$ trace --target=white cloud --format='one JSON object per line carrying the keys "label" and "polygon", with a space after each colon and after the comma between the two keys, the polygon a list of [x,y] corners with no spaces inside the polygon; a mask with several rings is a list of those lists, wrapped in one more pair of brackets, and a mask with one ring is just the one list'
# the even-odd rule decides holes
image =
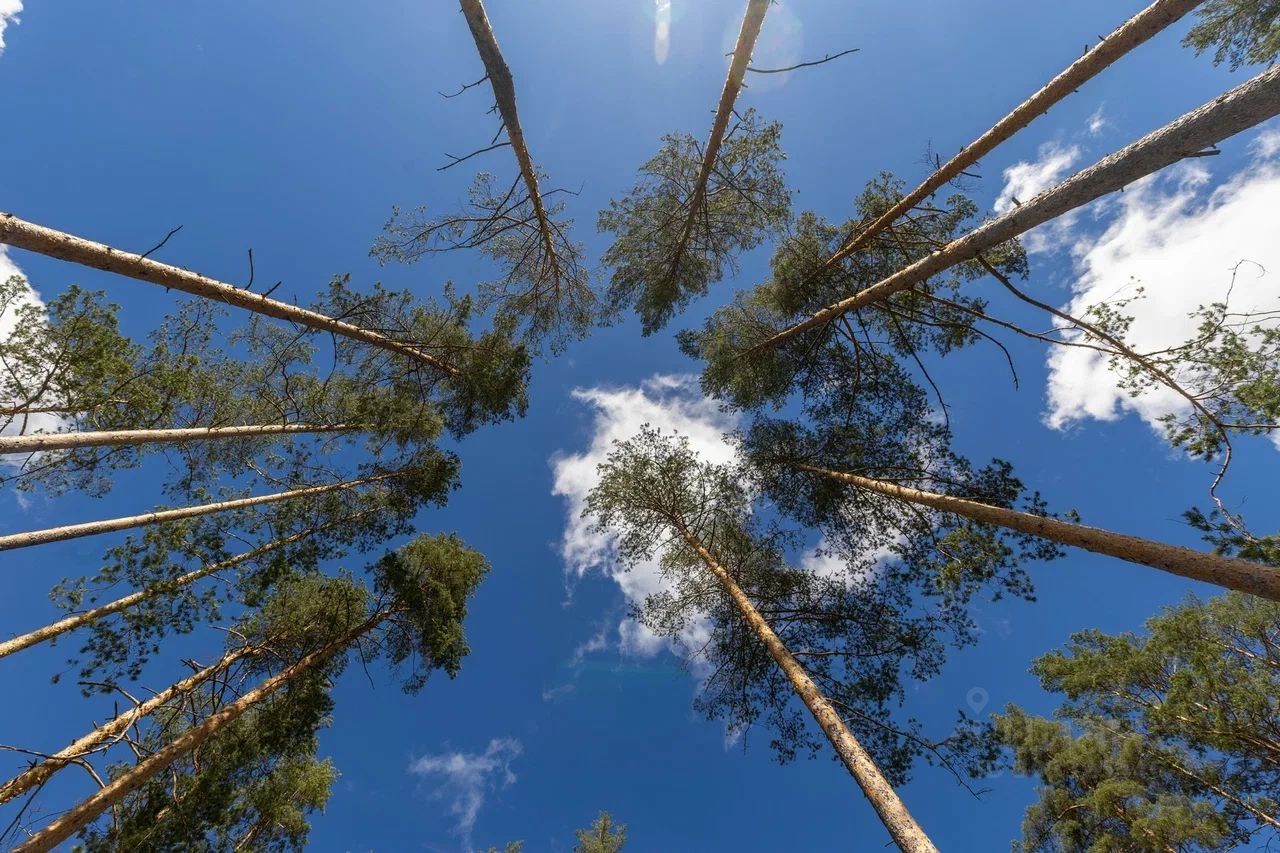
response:
{"label": "white cloud", "polygon": [[412,763],[409,768],[410,773],[441,780],[434,796],[449,802],[449,813],[456,818],[455,832],[463,837],[468,847],[480,811],[489,792],[513,784],[517,779],[510,766],[512,761],[522,753],[521,741],[511,738],[492,739],[482,754],[451,752],[423,756]]}
{"label": "white cloud", "polygon": [[[736,425],[736,418],[722,411],[716,402],[701,395],[694,376],[656,375],[636,387],[574,389],[573,398],[593,408],[595,415],[590,447],[580,454],[559,454],[552,459],[554,478],[553,494],[567,498],[567,522],[560,549],[568,571],[579,578],[592,570],[600,571],[617,583],[629,603],[637,604],[665,587],[657,561],[651,561],[626,569],[617,560],[612,535],[592,530],[592,521],[581,516],[587,495],[598,480],[597,467],[611,453],[613,442],[629,439],[645,424],[688,436],[692,449],[708,462],[719,464],[731,462],[735,454],[723,436]],[[629,618],[618,624],[619,649],[625,654],[650,657],[669,647],[666,641]],[[706,624],[694,624],[682,639],[691,647],[697,647],[706,636]]]}
{"label": "white cloud", "polygon": [[1004,213],[1016,206],[1014,200],[1025,203],[1047,189],[1057,184],[1079,159],[1081,153],[1079,147],[1074,145],[1064,147],[1054,142],[1043,144],[1038,150],[1039,160],[1035,162],[1021,161],[1003,170],[1004,185],[993,206],[997,213]]}
{"label": "white cloud", "polygon": [[1104,105],[1100,105],[1087,119],[1087,131],[1090,136],[1097,136],[1110,125],[1109,121],[1104,114]]}
{"label": "white cloud", "polygon": [[4,35],[7,26],[11,23],[17,25],[19,22],[18,14],[23,10],[23,4],[22,0],[0,0],[0,54],[3,53],[5,46]]}
{"label": "white cloud", "polygon": [[[995,211],[1001,215],[1014,208],[1017,203],[1025,203],[1044,191],[1058,184],[1080,159],[1081,151],[1077,145],[1063,146],[1055,142],[1048,142],[1038,149],[1039,158],[1036,162],[1021,161],[1005,169],[1003,173],[1004,185],[993,205]],[[1029,231],[1021,238],[1026,249],[1030,254],[1053,251],[1062,246],[1077,215],[1073,212]]]}
{"label": "white cloud", "polygon": [[[25,418],[15,419],[0,416],[0,435],[11,435],[26,432],[57,432],[67,425],[56,415],[45,413],[36,413]],[[0,341],[7,340],[16,329],[16,315],[19,308],[32,304],[43,308],[43,303],[34,288],[30,289],[9,306],[0,306]],[[6,247],[0,245],[0,283],[16,276],[25,279],[25,275],[7,254]],[[24,456],[2,456],[0,460],[0,466],[18,466],[28,458]],[[0,400],[0,406],[12,405],[14,401]],[[0,15],[2,15],[4,0],[0,0]],[[0,18],[0,36],[3,29],[2,18]],[[41,401],[47,404],[53,401]]]}
{"label": "white cloud", "polygon": [[[1128,306],[1135,318],[1127,341],[1140,351],[1150,351],[1190,339],[1198,323],[1187,315],[1199,306],[1224,299],[1231,284],[1233,268],[1243,259],[1254,263],[1241,266],[1230,296],[1233,311],[1279,307],[1280,244],[1277,240],[1277,202],[1280,198],[1280,127],[1257,134],[1251,147],[1255,155],[1251,164],[1210,191],[1210,173],[1200,163],[1184,164],[1128,187],[1108,208],[1113,217],[1099,237],[1077,237],[1072,253],[1075,265],[1074,297],[1064,309],[1078,316],[1093,304],[1144,288],[1144,297]],[[1085,419],[1112,420],[1132,411],[1156,428],[1162,414],[1185,411],[1186,402],[1164,387],[1132,399],[1118,388],[1103,354],[1080,348],[1054,347],[1049,354],[1046,423],[1057,429]]]}

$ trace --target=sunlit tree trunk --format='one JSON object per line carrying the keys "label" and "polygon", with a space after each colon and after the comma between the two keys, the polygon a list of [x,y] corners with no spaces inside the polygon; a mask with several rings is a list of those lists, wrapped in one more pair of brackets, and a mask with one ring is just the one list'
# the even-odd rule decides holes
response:
{"label": "sunlit tree trunk", "polygon": [[311,434],[353,431],[359,427],[347,424],[327,425],[295,424],[262,424],[254,425],[208,428],[190,428],[40,433],[17,436],[0,436],[0,454],[28,453],[93,447],[122,446],[158,443],[175,443],[200,440],[237,439],[290,434]]}
{"label": "sunlit tree trunk", "polygon": [[261,649],[242,647],[226,654],[221,660],[190,675],[117,716],[0,786],[0,805],[45,782],[61,769],[109,743],[126,732],[138,722],[173,699],[184,694],[214,676],[223,673],[238,660],[259,653]]}
{"label": "sunlit tree trunk", "polygon": [[396,341],[380,333],[355,326],[346,322],[180,268],[23,220],[10,213],[0,212],[0,242],[58,259],[160,285],[322,331],[329,332],[381,348],[415,360],[452,375],[458,373],[455,368],[409,344]]}
{"label": "sunlit tree trunk", "polygon": [[1280,66],[1274,67],[1119,151],[889,277],[812,315],[751,348],[756,351],[775,347],[808,330],[825,326],[845,313],[870,305],[911,287],[1064,214],[1273,117],[1280,113]]}
{"label": "sunlit tree trunk", "polygon": [[729,595],[746,623],[765,646],[832,745],[840,759],[869,800],[898,847],[908,853],[936,853],[937,849],[912,816],[896,792],[829,702],[730,574],[682,522],[674,521],[677,530]]}
{"label": "sunlit tree trunk", "polygon": [[391,615],[393,610],[382,610],[314,653],[309,654],[223,707],[114,779],[94,794],[70,809],[14,849],[15,853],[42,853],[53,849],[93,821],[107,809],[119,803],[130,793],[186,755],[294,679],[333,657]]}
{"label": "sunlit tree trunk", "polygon": [[816,274],[828,271],[841,260],[864,247],[890,224],[951,181],[1054,105],[1128,53],[1172,25],[1193,10],[1203,0],[1158,0],[1125,22],[1000,120],[994,126],[964,148],[897,203],[864,228],[854,234],[827,260]]}
{"label": "sunlit tree trunk", "polygon": [[688,209],[680,238],[671,261],[673,271],[678,267],[692,235],[695,223],[701,214],[706,197],[706,191],[743,83],[752,54],[771,0],[749,0],[745,11],[729,69],[704,151],[701,167],[688,201]]}
{"label": "sunlit tree trunk", "polygon": [[[150,586],[100,606],[79,613],[0,643],[0,657],[4,657],[57,637],[109,615],[125,610],[157,596],[171,593],[211,575],[249,561],[318,533],[339,523],[335,521],[310,528],[223,561],[212,563],[174,578]],[[349,520],[354,520],[370,512],[353,514]]]}
{"label": "sunlit tree trunk", "polygon": [[155,524],[333,492],[399,476],[399,472],[392,472],[336,483],[290,490],[272,494],[175,509],[155,511],[138,515],[75,524],[22,533],[0,536],[0,551],[14,549]]}
{"label": "sunlit tree trunk", "polygon": [[491,86],[503,125],[516,158],[519,170],[529,194],[548,262],[551,266],[551,280],[560,286],[564,276],[557,253],[555,235],[543,202],[536,170],[521,127],[517,110],[513,77],[503,57],[481,0],[460,0],[461,9],[468,24]]}
{"label": "sunlit tree trunk", "polygon": [[798,468],[813,474],[846,483],[860,489],[1007,528],[1120,559],[1153,567],[1181,576],[1274,600],[1280,601],[1280,570],[1240,559],[1206,553],[1142,538],[936,493],[844,472],[800,464]]}

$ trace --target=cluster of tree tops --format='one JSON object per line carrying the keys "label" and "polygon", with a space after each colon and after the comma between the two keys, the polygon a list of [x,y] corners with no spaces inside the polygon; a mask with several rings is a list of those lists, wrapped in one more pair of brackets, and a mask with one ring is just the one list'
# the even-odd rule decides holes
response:
{"label": "cluster of tree tops", "polygon": [[[478,175],[467,210],[442,217],[396,212],[372,250],[379,259],[412,262],[434,251],[479,249],[501,273],[470,297],[446,289],[439,302],[337,278],[309,309],[150,259],[0,213],[0,242],[195,295],[142,344],[123,335],[105,295],[72,288],[42,308],[17,278],[2,284],[0,310],[17,314],[14,334],[0,344],[0,451],[18,460],[2,473],[11,488],[105,495],[123,469],[163,470],[168,505],[134,515],[0,535],[0,551],[130,529],[97,572],[54,588],[67,617],[0,643],[0,658],[78,630],[80,687],[126,700],[126,708],[58,753],[44,753],[0,788],[0,802],[41,789],[55,772],[75,764],[98,789],[44,826],[9,825],[20,850],[49,850],[77,833],[86,849],[299,849],[337,771],[317,755],[316,732],[330,720],[330,687],[351,653],[387,660],[412,692],[437,668],[453,676],[467,650],[462,625],[468,599],[489,565],[452,535],[421,535],[394,551],[383,549],[458,485],[459,458],[439,443],[523,414],[532,354],[555,351],[633,309],[651,335],[735,268],[739,254],[773,240],[771,276],[678,337],[684,351],[704,361],[703,390],[747,415],[733,465],[706,464],[682,437],[647,428],[614,449],[586,506],[627,562],[658,558],[670,584],[637,608],[636,617],[679,647],[697,625],[707,642],[684,650],[710,667],[697,707],[738,732],[765,728],[781,761],[831,745],[903,851],[936,849],[896,792],[920,760],[975,780],[1008,758],[1044,783],[1024,829],[1026,850],[1220,850],[1275,830],[1280,732],[1280,538],[1256,534],[1217,494],[1239,438],[1273,434],[1280,409],[1280,337],[1274,312],[1239,312],[1222,302],[1200,308],[1198,335],[1178,346],[1146,353],[1125,342],[1132,318],[1123,299],[1071,317],[1016,285],[1029,274],[1020,234],[1280,114],[1280,68],[1272,68],[998,217],[985,219],[959,183],[982,156],[1120,58],[1201,6],[1187,43],[1235,66],[1275,60],[1280,2],[1155,0],[912,189],[887,173],[867,181],[847,222],[792,211],[777,125],[735,105],[749,72],[751,53],[770,3],[749,0],[708,140],[668,134],[631,191],[600,214],[609,284],[594,286],[557,189],[546,190],[521,131],[512,78],[480,0],[459,0],[486,73],[462,92],[488,81],[501,124],[489,149],[511,147],[518,173],[509,185]],[[928,362],[1009,334],[1102,352],[1133,394],[1166,387],[1187,403],[1165,423],[1170,444],[1215,466],[1207,509],[1187,511],[1213,553],[1141,539],[1053,514],[1002,459],[976,465],[954,450],[945,401]],[[905,709],[908,686],[939,673],[951,651],[976,641],[975,602],[1034,596],[1028,564],[1061,556],[1076,546],[1232,590],[1156,617],[1146,638],[1085,633],[1034,665],[1046,688],[1068,697],[1056,721],[1017,710],[933,732]],[[170,638],[219,623],[224,640],[217,658],[142,701],[128,691]],[[1035,331],[974,292],[983,280],[1020,311],[1051,314],[1055,332]],[[578,849],[618,850],[624,836],[602,815]],[[791,565],[800,543],[820,532],[826,572]],[[374,551],[364,578],[323,570],[326,559]],[[134,757],[99,770],[92,761],[116,746]],[[250,311],[245,327],[226,333],[227,308]]]}

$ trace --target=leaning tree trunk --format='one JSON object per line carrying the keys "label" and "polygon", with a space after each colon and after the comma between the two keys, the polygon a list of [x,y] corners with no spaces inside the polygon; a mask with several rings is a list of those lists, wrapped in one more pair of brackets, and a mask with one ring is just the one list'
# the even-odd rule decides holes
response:
{"label": "leaning tree trunk", "polygon": [[203,505],[156,511],[134,516],[115,518],[0,536],[0,551],[32,546],[182,519],[316,495],[350,488],[398,476],[398,471],[331,484],[303,488],[254,497],[236,499]]}
{"label": "leaning tree trunk", "polygon": [[[174,578],[157,583],[108,603],[71,616],[0,643],[0,658],[4,657],[57,637],[109,615],[125,610],[157,596],[174,592],[203,578],[254,559],[337,525],[340,521],[333,521],[304,530],[223,561],[212,563]],[[344,521],[350,521],[372,514],[372,510],[353,514]]]}
{"label": "leaning tree trunk", "polygon": [[426,364],[447,374],[457,375],[457,369],[414,346],[319,313],[270,298],[200,274],[23,220],[10,213],[0,212],[0,242],[51,257],[175,289],[320,331],[328,332],[378,347]]}
{"label": "leaning tree trunk", "polygon": [[688,209],[678,243],[672,257],[670,278],[674,279],[706,199],[706,190],[722,145],[758,37],[771,0],[748,0],[729,69],[705,147],[701,167],[688,201]]}
{"label": "leaning tree trunk", "polygon": [[1170,573],[1280,602],[1280,570],[1245,560],[1206,553],[1142,538],[981,503],[971,500],[930,492],[845,472],[798,464],[799,469],[871,492],[963,516],[981,522],[1008,528],[1063,544],[1160,569]]}
{"label": "leaning tree trunk", "polygon": [[14,853],[42,853],[49,851],[92,822],[104,811],[117,804],[152,778],[201,745],[252,708],[300,675],[331,658],[390,616],[393,611],[385,609],[339,637],[321,649],[305,656],[186,731],[162,748],[141,761],[30,837],[26,842],[14,848]]}
{"label": "leaning tree trunk", "polygon": [[357,426],[347,424],[325,425],[297,424],[261,424],[229,427],[154,429],[45,433],[0,437],[0,454],[30,453],[92,447],[137,445],[156,443],[173,443],[202,440],[237,439],[300,433],[311,434],[354,431]]}
{"label": "leaning tree trunk", "polygon": [[808,330],[825,326],[841,315],[882,300],[911,287],[1064,214],[1279,114],[1280,110],[1280,66],[1276,66],[1146,136],[1017,207],[894,274],[751,347],[755,351],[773,348]]}
{"label": "leaning tree trunk", "polygon": [[937,853],[937,849],[909,812],[897,793],[885,778],[870,755],[847,727],[838,713],[729,573],[683,523],[676,522],[677,530],[729,595],[744,620],[765,646],[825,734],[838,756],[868,799],[899,848],[907,853]]}
{"label": "leaning tree trunk", "polygon": [[497,108],[515,156],[521,176],[527,188],[553,280],[558,289],[563,283],[563,273],[555,246],[555,234],[543,202],[536,171],[519,121],[513,77],[503,57],[481,0],[460,0],[460,6],[469,27],[495,97]]}
{"label": "leaning tree trunk", "polygon": [[229,652],[218,662],[202,669],[168,687],[92,731],[0,786],[0,805],[37,786],[42,785],[61,769],[110,744],[147,716],[176,697],[183,695],[212,677],[226,671],[238,660],[261,653],[261,649],[246,646]]}
{"label": "leaning tree trunk", "polygon": [[828,271],[843,259],[863,248],[881,232],[899,218],[1029,124],[1036,118],[1125,55],[1175,23],[1195,8],[1203,0],[1159,0],[1128,20],[1014,109],[978,138],[969,144],[898,202],[863,229],[851,235],[837,251],[814,273],[815,277]]}

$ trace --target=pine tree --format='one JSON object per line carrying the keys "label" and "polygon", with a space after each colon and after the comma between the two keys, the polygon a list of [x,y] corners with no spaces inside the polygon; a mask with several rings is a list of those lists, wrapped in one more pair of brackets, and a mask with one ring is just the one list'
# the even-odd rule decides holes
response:
{"label": "pine tree", "polygon": [[1197,55],[1212,48],[1214,52],[1213,61],[1216,66],[1227,60],[1233,71],[1246,64],[1273,63],[1280,52],[1280,3],[1275,0],[1209,0],[1198,11],[1200,21],[1188,33],[1182,44],[1195,48]]}
{"label": "pine tree", "polygon": [[[361,649],[365,659],[379,656],[403,671],[403,687],[412,693],[421,689],[434,669],[455,676],[468,649],[462,626],[469,597],[489,567],[483,557],[452,536],[422,536],[372,565],[373,590],[345,576],[296,575],[281,583],[263,605],[248,612],[231,634],[247,644],[268,646],[274,654],[250,657],[248,672],[264,679],[224,703],[225,681],[215,686],[200,718],[160,727],[153,745],[137,763],[115,768],[107,785],[35,833],[15,850],[48,851],[76,832],[101,850],[140,843],[189,848],[196,840],[215,849],[232,849],[247,838],[264,850],[267,838],[283,831],[283,843],[296,848],[305,838],[304,812],[327,797],[324,766],[314,763],[314,733],[329,714],[328,686],[342,668],[348,649],[376,635],[377,642]],[[302,801],[293,798],[281,780],[292,775],[308,781],[313,795]],[[181,775],[190,796],[175,796],[169,780],[157,777],[170,768]],[[128,818],[91,825],[111,807],[120,807]],[[279,812],[296,818],[277,827],[270,826],[266,815]],[[187,817],[169,820],[184,809]]]}
{"label": "pine tree", "polygon": [[1204,602],[1193,599],[1148,621],[1146,636],[1105,634],[1095,630],[1076,633],[1066,648],[1038,659],[1032,669],[1046,690],[1066,696],[1054,720],[1037,717],[1011,705],[995,724],[1001,738],[1013,752],[1016,771],[1040,779],[1039,801],[1028,809],[1021,850],[1223,851],[1268,844],[1280,837],[1280,739],[1280,604],[1234,593]]}
{"label": "pine tree", "polygon": [[711,635],[704,652],[710,672],[697,703],[707,716],[722,718],[731,730],[740,730],[764,719],[775,732],[774,747],[784,761],[801,749],[818,749],[791,700],[799,696],[902,850],[935,850],[892,788],[904,780],[912,761],[921,754],[974,773],[986,765],[990,750],[981,734],[966,724],[941,742],[924,739],[915,721],[893,722],[892,708],[901,698],[903,670],[927,673],[936,663],[933,632],[893,606],[897,591],[878,585],[875,572],[854,568],[843,578],[823,577],[788,567],[783,558],[783,536],[753,523],[746,492],[731,470],[699,462],[684,439],[670,439],[646,426],[637,436],[619,444],[601,468],[599,482],[589,495],[585,511],[595,517],[600,531],[616,533],[621,560],[630,564],[659,556],[670,588],[647,598],[637,616],[659,635],[678,637],[689,625],[705,619]]}

